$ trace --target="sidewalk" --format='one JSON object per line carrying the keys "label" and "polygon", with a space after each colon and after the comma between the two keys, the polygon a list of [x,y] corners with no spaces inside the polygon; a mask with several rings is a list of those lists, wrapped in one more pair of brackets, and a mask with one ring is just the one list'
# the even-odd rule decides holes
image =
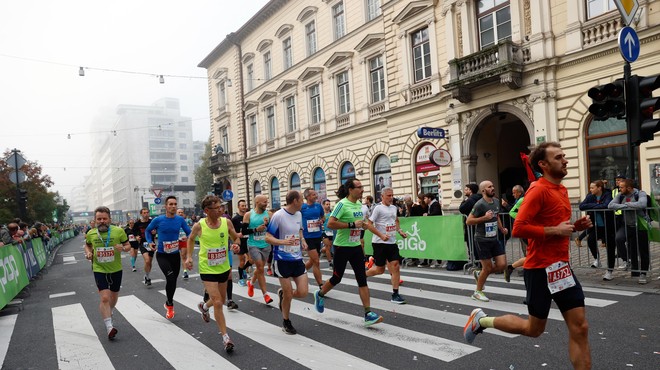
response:
{"label": "sidewalk", "polygon": [[660,280],[658,280],[658,274],[654,274],[649,277],[649,282],[643,285],[638,283],[638,277],[631,277],[630,272],[628,271],[622,271],[614,270],[613,275],[614,279],[610,281],[604,281],[602,277],[606,270],[602,268],[597,269],[593,268],[575,268],[574,271],[580,282],[584,286],[595,287],[607,289],[610,288],[614,289],[634,291],[655,294],[660,294]]}

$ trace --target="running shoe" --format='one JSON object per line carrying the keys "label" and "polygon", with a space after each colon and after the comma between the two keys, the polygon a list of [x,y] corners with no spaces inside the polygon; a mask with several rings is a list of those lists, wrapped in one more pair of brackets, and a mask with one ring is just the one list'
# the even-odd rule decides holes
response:
{"label": "running shoe", "polygon": [[480,270],[474,270],[473,272],[473,276],[475,280],[475,282],[478,282],[479,277],[480,273]]}
{"label": "running shoe", "polygon": [[[278,306],[279,306],[280,311],[282,311],[282,305],[283,295],[283,291],[280,287],[280,289],[278,289],[277,293],[279,300]],[[286,323],[286,320],[285,321]]]}
{"label": "running shoe", "polygon": [[269,276],[273,276],[273,272],[271,268],[269,267],[267,270],[267,275]]}
{"label": "running shoe", "polygon": [[208,309],[204,309],[204,302],[200,302],[197,307],[201,314],[202,319],[206,322],[210,322],[210,316],[209,311]]}
{"label": "running shoe", "polygon": [[228,300],[227,304],[226,304],[229,310],[233,310],[238,309],[238,305],[232,300]]}
{"label": "running shoe", "polygon": [[253,297],[254,295],[254,286],[250,280],[248,280],[247,283],[248,291],[248,295],[249,297]]}
{"label": "running shoe", "polygon": [[365,314],[365,319],[364,323],[367,327],[375,324],[380,323],[383,321],[383,317],[378,315],[375,313],[371,311],[370,311]]}
{"label": "running shoe", "polygon": [[223,340],[224,348],[225,352],[229,353],[233,352],[234,348],[234,344],[229,337],[228,334],[224,334],[223,336]]}
{"label": "running shoe", "polygon": [[404,304],[406,303],[405,299],[403,299],[399,293],[393,293],[392,295],[391,302],[398,304]]}
{"label": "running shoe", "polygon": [[373,267],[375,261],[373,256],[370,256],[367,263],[367,269],[371,269],[369,268]]}
{"label": "running shoe", "polygon": [[401,278],[399,281],[399,285],[403,285],[404,282]]}
{"label": "running shoe", "polygon": [[648,282],[647,277],[645,273],[641,273],[639,277],[638,282],[640,284],[647,284]]}
{"label": "running shoe", "polygon": [[149,280],[145,274],[144,278],[144,282],[142,282],[146,285],[148,285],[148,280]]}
{"label": "running shoe", "polygon": [[166,308],[166,313],[165,317],[168,319],[173,319],[175,315],[174,307],[175,306],[171,305],[164,304],[165,310]]}
{"label": "running shoe", "polygon": [[505,281],[508,282],[510,282],[511,274],[514,270],[513,266],[512,265],[508,265],[504,270],[503,272]]}
{"label": "running shoe", "polygon": [[324,297],[319,296],[320,290],[317,290],[314,294],[314,305],[317,312],[322,313],[324,312]]}
{"label": "running shoe", "polygon": [[476,291],[475,289],[475,291],[471,297],[472,297],[472,299],[484,302],[488,302],[490,301],[488,297],[486,297],[484,293],[481,291]]}
{"label": "running shoe", "polygon": [[184,271],[183,274],[183,279],[188,279],[189,277],[188,271]]}
{"label": "running shoe", "polygon": [[145,276],[145,283],[147,286],[151,286],[152,284],[151,280],[150,278],[146,278]]}
{"label": "running shoe", "polygon": [[269,304],[273,302],[272,298],[267,294],[264,294],[264,300],[266,304]]}
{"label": "running shoe", "polygon": [[240,285],[238,286],[245,287],[247,285],[246,282],[246,280],[244,279],[239,279],[238,283]]}
{"label": "running shoe", "polygon": [[609,281],[613,280],[612,271],[608,270],[607,270],[603,276],[603,280],[605,281]]}
{"label": "running shoe", "polygon": [[623,270],[627,271],[629,267],[627,261],[623,261],[619,266],[618,268],[619,270]]}
{"label": "running shoe", "polygon": [[113,327],[108,332],[108,338],[109,340],[113,340],[115,337],[118,331],[117,329]]}
{"label": "running shoe", "polygon": [[483,317],[488,317],[480,308],[477,308],[472,311],[466,324],[464,328],[463,334],[465,339],[469,344],[473,343],[474,339],[475,339],[476,335],[482,333],[484,329],[479,323],[479,319]]}
{"label": "running shoe", "polygon": [[286,334],[293,335],[297,334],[297,332],[295,328],[292,325],[291,321],[286,319],[284,320],[283,321],[283,325],[282,329]]}
{"label": "running shoe", "polygon": [[135,266],[132,266],[132,272],[136,272],[137,270]]}

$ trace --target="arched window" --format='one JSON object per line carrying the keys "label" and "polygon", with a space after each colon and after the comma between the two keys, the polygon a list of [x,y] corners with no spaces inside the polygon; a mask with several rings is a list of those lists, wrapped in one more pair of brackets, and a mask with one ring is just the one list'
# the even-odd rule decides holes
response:
{"label": "arched window", "polygon": [[374,188],[375,200],[377,203],[381,201],[381,190],[385,187],[392,187],[391,168],[389,158],[385,155],[379,155],[374,163],[374,169],[373,169],[375,189]]}
{"label": "arched window", "polygon": [[300,176],[296,173],[295,172],[291,175],[290,182],[290,189],[292,190],[296,190],[300,192],[301,190]]}
{"label": "arched window", "polygon": [[341,168],[340,178],[342,186],[349,178],[351,178],[355,177],[355,171],[354,167],[351,162],[345,162]]}
{"label": "arched window", "polygon": [[313,173],[313,177],[312,181],[314,189],[318,194],[319,201],[327,198],[326,185],[326,177],[324,171],[320,168],[316,168]]}
{"label": "arched window", "polygon": [[614,185],[614,178],[617,173],[621,173],[628,177],[636,177],[630,175],[627,170],[628,157],[628,153],[626,131],[626,123],[624,119],[610,118],[604,121],[598,121],[592,120],[587,129],[586,142],[588,173],[589,178],[588,183],[598,180],[607,180],[607,187],[611,189]]}
{"label": "arched window", "polygon": [[253,189],[253,192],[255,196],[260,195],[262,193],[261,186],[259,182],[260,181],[255,181]]}
{"label": "arched window", "polygon": [[281,207],[280,200],[280,195],[279,182],[278,180],[275,176],[271,181],[271,202],[272,206],[271,209],[275,210],[280,208]]}

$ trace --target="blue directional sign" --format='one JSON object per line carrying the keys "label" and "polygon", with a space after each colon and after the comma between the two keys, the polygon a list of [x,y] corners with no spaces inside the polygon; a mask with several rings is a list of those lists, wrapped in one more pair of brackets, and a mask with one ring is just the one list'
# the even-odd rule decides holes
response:
{"label": "blue directional sign", "polygon": [[417,131],[418,138],[440,139],[445,138],[445,130],[441,128],[424,127],[420,127]]}
{"label": "blue directional sign", "polygon": [[633,28],[629,27],[623,27],[619,33],[618,38],[618,44],[622,55],[625,60],[631,63],[637,60],[639,56],[640,52],[640,44],[638,36]]}
{"label": "blue directional sign", "polygon": [[156,198],[154,199],[154,203],[158,205],[159,204],[161,204],[162,200],[159,196],[158,198]]}
{"label": "blue directional sign", "polygon": [[232,200],[234,195],[233,196],[233,192],[230,190],[224,190],[222,194],[222,196],[223,200],[228,201]]}

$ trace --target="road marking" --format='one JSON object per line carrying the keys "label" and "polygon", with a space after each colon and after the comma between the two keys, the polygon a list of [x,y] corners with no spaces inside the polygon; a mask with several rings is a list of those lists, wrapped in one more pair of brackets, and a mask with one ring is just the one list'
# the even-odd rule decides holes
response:
{"label": "road marking", "polygon": [[75,295],[76,293],[75,291],[71,291],[71,292],[60,293],[48,295],[50,299],[62,297],[67,296]]}
{"label": "road marking", "polygon": [[[323,314],[317,313],[313,304],[297,301],[292,304],[290,313],[312,319],[337,328],[394,346],[413,351],[445,362],[449,362],[481,350],[479,348],[444,338],[438,337],[383,323],[367,328],[363,327],[363,317],[335,311],[326,307]],[[248,298],[247,293],[247,287],[233,287],[233,294],[264,304],[261,297]]]}
{"label": "road marking", "polygon": [[89,320],[81,304],[77,304],[55,307],[51,308],[52,314],[54,331],[59,369],[114,369],[114,368]]}
{"label": "road marking", "polygon": [[0,367],[1,369],[3,364],[7,353],[10,342],[18,315],[10,315],[6,316],[0,316]]}
{"label": "road marking", "polygon": [[[116,307],[130,324],[150,343],[155,347],[158,351],[174,368],[190,369],[208,368],[210,363],[222,369],[239,369],[219,354],[194,338],[184,330],[180,328],[133,295],[120,297]],[[223,351],[221,341],[217,341],[218,345],[217,351]]]}
{"label": "road marking", "polygon": [[[281,327],[272,324],[236,310],[229,313],[224,308],[227,328],[231,329],[278,353],[311,369],[320,369],[335,370],[340,367],[359,369],[385,369],[377,365],[366,361],[352,355],[306,337],[300,334],[294,335],[288,335],[282,332]],[[174,300],[198,313],[197,303],[201,301],[201,296],[186,289],[178,288]],[[210,314],[212,319],[215,320],[212,308]],[[161,289],[160,294],[165,295],[165,291]],[[235,343],[240,348],[240,343]]]}
{"label": "road marking", "polygon": [[75,257],[71,256],[63,256],[63,262],[65,263],[70,262],[74,262],[75,264],[76,260]]}

